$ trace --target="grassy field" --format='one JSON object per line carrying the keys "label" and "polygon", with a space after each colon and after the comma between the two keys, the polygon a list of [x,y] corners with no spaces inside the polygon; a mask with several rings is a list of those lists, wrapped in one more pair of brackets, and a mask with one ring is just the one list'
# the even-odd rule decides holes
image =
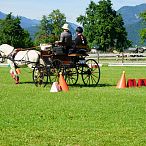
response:
{"label": "grassy field", "polygon": [[119,89],[115,88],[116,85],[124,70],[126,73],[126,78],[146,78],[146,67],[101,67],[101,78],[98,87],[86,87],[79,85],[73,87],[69,87],[69,92],[50,93],[51,84],[44,88],[36,87],[32,82],[32,73],[27,69],[21,69],[22,73],[20,77],[21,84],[15,85],[9,74],[9,68],[0,68],[0,141],[0,146],[146,146],[146,87]]}

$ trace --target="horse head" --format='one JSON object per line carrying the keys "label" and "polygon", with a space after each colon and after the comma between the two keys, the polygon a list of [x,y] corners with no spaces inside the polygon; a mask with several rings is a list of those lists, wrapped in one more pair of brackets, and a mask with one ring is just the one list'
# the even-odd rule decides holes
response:
{"label": "horse head", "polygon": [[0,46],[0,62],[4,62],[5,61],[5,57],[6,59],[10,53],[13,52],[14,49],[15,48],[7,44],[3,44],[1,45]]}
{"label": "horse head", "polygon": [[0,46],[0,53],[2,57],[6,57],[11,53],[12,53],[14,49],[15,48],[7,44],[3,44],[1,45]]}

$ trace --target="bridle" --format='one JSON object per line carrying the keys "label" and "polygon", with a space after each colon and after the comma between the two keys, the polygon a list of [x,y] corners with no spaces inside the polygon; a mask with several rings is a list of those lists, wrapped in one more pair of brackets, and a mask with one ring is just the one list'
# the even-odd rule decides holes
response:
{"label": "bridle", "polygon": [[[0,50],[0,63],[4,63],[6,58],[7,58],[4,52]],[[3,54],[5,55],[2,55]]]}

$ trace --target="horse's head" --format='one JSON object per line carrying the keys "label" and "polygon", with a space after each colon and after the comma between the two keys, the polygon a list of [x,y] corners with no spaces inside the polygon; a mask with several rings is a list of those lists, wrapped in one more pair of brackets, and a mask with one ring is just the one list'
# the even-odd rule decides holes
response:
{"label": "horse's head", "polygon": [[2,57],[4,56],[8,56],[12,51],[13,53],[14,47],[11,46],[7,44],[3,44],[1,45],[0,46],[0,53]]}
{"label": "horse's head", "polygon": [[3,44],[1,45],[0,46],[0,62],[3,62],[5,57],[6,58],[7,58],[9,54],[13,52],[14,49],[15,48],[7,44]]}

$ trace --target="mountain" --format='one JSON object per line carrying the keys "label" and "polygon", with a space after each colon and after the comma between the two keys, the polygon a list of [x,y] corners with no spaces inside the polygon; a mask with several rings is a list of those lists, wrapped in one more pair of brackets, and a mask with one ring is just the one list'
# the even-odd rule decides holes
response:
{"label": "mountain", "polygon": [[121,15],[122,14],[123,19],[126,25],[128,25],[136,23],[140,21],[139,14],[144,11],[146,10],[146,4],[140,4],[142,5],[132,6],[125,6],[119,9],[118,11]]}
{"label": "mountain", "polygon": [[23,28],[27,28],[37,26],[40,24],[40,21],[35,19],[29,19],[25,17],[20,16],[21,20],[21,25]]}
{"label": "mountain", "polygon": [[[31,27],[39,25],[40,21],[35,19],[30,19],[22,16],[18,16],[20,19],[21,17],[21,25],[24,29],[25,28]],[[0,19],[4,19],[5,18],[7,14],[0,12]]]}
{"label": "mountain", "polygon": [[7,15],[1,12],[0,13],[0,19],[4,19],[5,17]]}
{"label": "mountain", "polygon": [[121,14],[123,18],[125,25],[126,30],[128,34],[128,39],[132,41],[134,46],[135,45],[141,46],[142,44],[140,43],[141,41],[139,33],[142,28],[143,30],[144,26],[142,24],[140,17],[139,19],[139,14],[142,12],[146,11],[146,4],[140,4],[142,5],[132,6],[125,6],[119,9],[117,12]]}

